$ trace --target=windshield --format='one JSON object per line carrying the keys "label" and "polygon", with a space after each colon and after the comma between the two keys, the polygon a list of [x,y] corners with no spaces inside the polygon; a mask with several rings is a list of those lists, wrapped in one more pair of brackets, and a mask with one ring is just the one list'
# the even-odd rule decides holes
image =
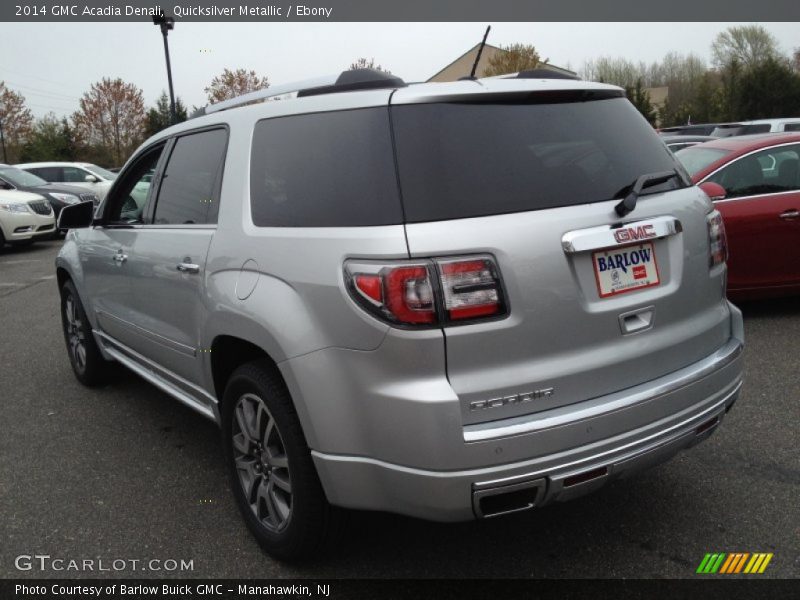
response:
{"label": "windshield", "polygon": [[[410,223],[518,212],[612,200],[621,189],[628,189],[642,174],[679,170],[679,165],[648,123],[626,98],[608,98],[599,100],[544,103],[451,103],[399,105],[392,108],[400,182],[407,219]],[[647,193],[666,191],[685,184],[680,177],[648,188]]]}
{"label": "windshield", "polygon": [[89,165],[84,165],[85,168],[101,178],[107,180],[112,181],[117,178],[117,174],[92,164],[87,164]]}
{"label": "windshield", "polygon": [[16,187],[31,187],[47,185],[47,181],[33,174],[14,167],[4,167],[0,169],[0,177],[6,180]]}
{"label": "windshield", "polygon": [[732,151],[714,148],[693,147],[678,150],[675,154],[675,156],[692,176],[700,172],[716,161],[731,153]]}

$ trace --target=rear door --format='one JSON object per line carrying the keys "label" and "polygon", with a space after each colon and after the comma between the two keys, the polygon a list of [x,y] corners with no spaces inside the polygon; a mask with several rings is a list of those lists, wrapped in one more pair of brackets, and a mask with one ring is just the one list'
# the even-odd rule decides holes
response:
{"label": "rear door", "polygon": [[[510,310],[508,318],[445,328],[448,378],[461,399],[464,424],[493,420],[560,407],[624,389],[674,371],[712,353],[729,339],[729,314],[723,299],[723,265],[710,270],[706,215],[712,208],[707,196],[688,184],[684,173],[649,125],[623,97],[561,93],[540,99],[533,95],[489,102],[453,101],[445,103],[397,105],[392,110],[409,248],[412,256],[460,256],[489,253],[497,260]],[[620,219],[613,209],[641,174],[679,169],[674,179],[645,191],[633,212]]]}
{"label": "rear door", "polygon": [[729,287],[733,289],[756,288],[800,284],[800,143],[770,148],[739,158],[706,178],[726,189],[726,198],[715,203],[725,220],[729,243]]}
{"label": "rear door", "polygon": [[175,374],[193,383],[201,382],[200,327],[207,314],[204,292],[205,264],[209,246],[216,228],[220,189],[228,136],[227,128],[215,128],[181,135],[174,140],[161,176],[152,183],[157,190],[154,206],[148,209],[148,225],[140,229],[131,253],[132,301],[134,322],[140,335],[135,349]]}

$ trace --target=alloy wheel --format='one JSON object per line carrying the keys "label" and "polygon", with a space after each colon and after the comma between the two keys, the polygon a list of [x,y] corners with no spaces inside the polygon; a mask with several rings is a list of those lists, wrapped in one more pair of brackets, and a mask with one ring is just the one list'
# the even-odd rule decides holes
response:
{"label": "alloy wheel", "polygon": [[77,371],[82,372],[86,369],[86,343],[83,324],[74,298],[71,295],[66,299],[64,308],[66,321],[65,325],[66,329],[69,351]]}
{"label": "alloy wheel", "polygon": [[285,446],[275,420],[263,400],[254,394],[248,392],[238,399],[234,408],[234,417],[232,425],[232,440],[235,466],[239,481],[249,506],[260,523],[270,531],[280,532],[287,526],[292,514],[292,490],[288,459]]}

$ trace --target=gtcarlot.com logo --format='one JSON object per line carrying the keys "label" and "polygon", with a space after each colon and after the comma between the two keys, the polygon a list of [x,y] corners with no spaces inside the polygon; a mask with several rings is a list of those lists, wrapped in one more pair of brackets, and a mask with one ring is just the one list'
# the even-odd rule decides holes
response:
{"label": "gtcarlot.com logo", "polygon": [[697,574],[763,574],[773,557],[773,553],[751,553],[741,552],[739,553],[707,553],[696,570]]}
{"label": "gtcarlot.com logo", "polygon": [[153,571],[157,572],[192,571],[194,567],[193,560],[175,559],[145,559],[123,558],[108,559],[98,558],[76,558],[54,557],[50,555],[35,554],[17,556],[14,563],[17,570],[24,571],[87,572]]}

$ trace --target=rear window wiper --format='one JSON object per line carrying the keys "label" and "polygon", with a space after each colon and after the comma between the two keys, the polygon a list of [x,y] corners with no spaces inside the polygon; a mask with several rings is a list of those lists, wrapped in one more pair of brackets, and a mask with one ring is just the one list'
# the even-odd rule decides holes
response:
{"label": "rear window wiper", "polygon": [[633,211],[636,206],[637,200],[643,189],[657,185],[679,176],[677,170],[645,174],[638,177],[631,187],[631,189],[620,203],[615,206],[615,210],[619,217],[623,217]]}

